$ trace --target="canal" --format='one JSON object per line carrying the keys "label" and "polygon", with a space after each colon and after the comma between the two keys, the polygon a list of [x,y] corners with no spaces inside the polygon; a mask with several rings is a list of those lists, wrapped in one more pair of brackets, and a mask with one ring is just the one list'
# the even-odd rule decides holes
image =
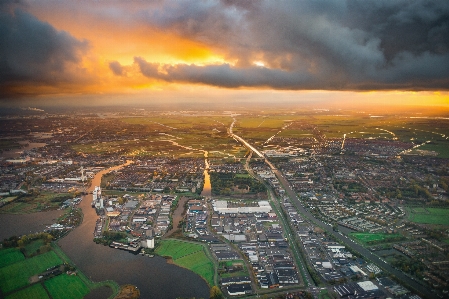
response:
{"label": "canal", "polygon": [[209,169],[208,152],[206,151],[204,151],[205,162],[204,177],[204,184],[203,189],[201,195],[202,196],[209,198],[211,197],[211,187],[210,176],[208,171]]}

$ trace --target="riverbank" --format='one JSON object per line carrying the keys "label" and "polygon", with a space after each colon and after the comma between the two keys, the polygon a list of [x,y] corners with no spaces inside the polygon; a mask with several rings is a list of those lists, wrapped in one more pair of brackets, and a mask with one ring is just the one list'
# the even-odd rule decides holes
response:
{"label": "riverbank", "polygon": [[[180,297],[189,298],[193,297],[202,298],[208,297],[209,288],[206,282],[195,272],[189,271],[187,267],[183,268],[177,265],[168,264],[164,258],[157,256],[150,258],[146,256],[131,254],[125,251],[96,244],[93,240],[93,233],[98,216],[91,206],[92,194],[86,194],[79,206],[82,210],[84,215],[83,222],[69,234],[57,242],[64,252],[85,275],[92,281],[99,281],[112,280],[120,285],[131,284],[137,286],[142,298],[172,299]],[[91,191],[94,187],[100,185],[102,175],[119,168],[120,166],[110,169],[106,169],[96,174],[87,192]],[[106,296],[99,296],[96,298],[106,298]]]}
{"label": "riverbank", "polygon": [[43,234],[35,239],[22,243],[20,248],[18,247],[5,248],[0,250],[0,297],[28,299],[39,299],[56,298],[79,299],[84,298],[92,293],[98,298],[97,294],[103,294],[102,298],[106,298],[113,299],[119,292],[120,288],[118,284],[113,281],[105,281],[97,283],[92,282],[85,274],[75,267],[73,263],[56,244],[55,242],[48,244],[47,234]]}
{"label": "riverbank", "polygon": [[[104,281],[100,282],[94,282],[89,279],[82,271],[77,271],[77,274],[88,288],[91,292],[101,288],[105,287],[109,288],[112,293],[108,298],[108,299],[112,299],[116,297],[120,292],[120,287],[115,281],[109,280]],[[73,265],[73,263],[70,259],[61,249],[57,244],[53,242],[52,244],[52,248],[59,257],[66,263],[70,265]]]}
{"label": "riverbank", "polygon": [[209,259],[208,254],[204,251],[208,250],[205,245],[172,239],[168,239],[164,240],[161,240],[159,247],[155,249],[155,253],[166,258],[168,264],[172,263],[189,270],[199,275],[207,282],[210,287],[214,286],[214,279],[215,271],[213,262]]}

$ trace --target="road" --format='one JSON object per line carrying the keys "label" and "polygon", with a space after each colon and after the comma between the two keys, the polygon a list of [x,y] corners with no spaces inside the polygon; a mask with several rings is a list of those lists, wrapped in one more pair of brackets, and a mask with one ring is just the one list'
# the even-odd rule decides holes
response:
{"label": "road", "polygon": [[269,189],[270,197],[271,197],[278,216],[282,223],[282,227],[284,228],[285,235],[288,239],[295,258],[298,270],[303,273],[299,273],[304,281],[304,285],[314,288],[315,284],[310,274],[305,266],[307,262],[303,260],[302,255],[300,251],[294,230],[289,223],[282,211],[282,208],[279,202],[276,198],[275,195],[271,189]]}
{"label": "road", "polygon": [[305,217],[314,224],[324,229],[329,234],[335,237],[339,241],[344,244],[349,248],[359,253],[364,258],[372,262],[389,273],[392,274],[401,282],[406,286],[412,289],[419,294],[421,294],[428,298],[434,298],[435,294],[430,291],[428,287],[422,284],[418,281],[408,276],[401,271],[393,267],[377,256],[359,244],[355,242],[346,236],[334,231],[331,225],[326,224],[317,218],[307,210],[306,210],[290,185],[283,175],[279,170],[275,169],[274,172],[280,182],[284,187],[286,192],[290,198],[292,202]]}
{"label": "road", "polygon": [[[285,189],[286,194],[288,195],[293,205],[295,205],[299,212],[303,214],[310,222],[322,228],[329,234],[335,237],[339,241],[349,248],[358,253],[365,259],[370,261],[387,272],[393,275],[402,283],[407,287],[411,289],[415,292],[427,298],[434,298],[436,294],[432,292],[429,288],[418,281],[408,276],[403,272],[391,266],[382,259],[346,236],[334,231],[331,225],[329,225],[318,219],[307,210],[305,209],[297,195],[283,175],[276,167],[265,158],[265,161],[271,169]],[[232,133],[230,129],[230,136],[239,141],[255,153],[260,157],[264,157],[261,153],[242,138]]]}

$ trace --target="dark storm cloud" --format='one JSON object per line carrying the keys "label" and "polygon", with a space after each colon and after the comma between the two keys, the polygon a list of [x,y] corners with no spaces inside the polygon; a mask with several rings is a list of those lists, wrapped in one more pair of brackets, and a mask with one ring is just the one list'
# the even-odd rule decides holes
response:
{"label": "dark storm cloud", "polygon": [[161,80],[168,82],[199,83],[229,88],[246,87],[271,87],[279,89],[293,89],[299,84],[311,88],[317,88],[310,79],[299,73],[292,73],[274,69],[270,69],[259,67],[233,68],[228,64],[201,66],[182,64],[174,65],[176,66],[150,63],[139,57],[135,57],[134,61],[138,66],[142,74],[149,78]]}
{"label": "dark storm cloud", "polygon": [[[225,0],[220,2],[214,1],[167,1],[158,9],[153,9],[141,15],[147,23],[206,44],[230,60],[237,61],[235,66],[194,66],[180,65],[168,68],[162,79],[168,81],[187,81],[226,87],[243,86],[267,86],[275,88],[307,89],[312,87],[326,89],[410,89],[414,90],[437,89],[449,89],[449,5],[449,1],[385,1],[379,0],[363,1],[259,1],[246,5],[238,1]],[[266,68],[254,68],[254,61],[264,61]]]}
{"label": "dark storm cloud", "polygon": [[124,70],[120,63],[117,61],[112,61],[109,63],[109,67],[114,74],[118,76],[120,76],[124,75]]}
{"label": "dark storm cloud", "polygon": [[0,86],[4,86],[2,93],[7,93],[6,86],[12,86],[24,84],[38,84],[56,85],[61,82],[68,82],[74,80],[72,68],[69,72],[69,68],[80,62],[80,54],[87,49],[87,43],[76,39],[66,32],[62,31],[58,31],[49,24],[41,21],[32,15],[24,11],[19,7],[11,5],[12,1],[8,2],[5,1],[0,4]]}

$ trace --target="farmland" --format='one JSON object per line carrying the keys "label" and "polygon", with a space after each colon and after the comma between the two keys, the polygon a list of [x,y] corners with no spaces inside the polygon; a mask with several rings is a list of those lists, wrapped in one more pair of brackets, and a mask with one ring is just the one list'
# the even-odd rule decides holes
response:
{"label": "farmland", "polygon": [[[226,157],[243,157],[246,150],[236,142],[229,142],[227,133],[227,129],[232,121],[232,118],[226,116],[196,117],[179,115],[175,117],[169,116],[166,117],[162,116],[151,118],[125,118],[121,120],[125,124],[140,126],[143,131],[147,132],[150,138],[135,140],[131,143],[126,142],[120,146],[126,145],[127,149],[125,151],[129,154],[137,156],[160,156],[173,155],[183,157],[202,157],[205,151],[209,151],[209,157],[223,158]],[[109,148],[113,148],[117,149],[118,147],[109,146]]]}
{"label": "farmland", "polygon": [[186,268],[201,276],[210,286],[214,285],[214,273],[215,273],[213,264],[209,258],[205,251],[208,250],[203,245],[174,240],[162,240],[160,246],[156,249],[156,253],[162,256],[171,257],[174,263],[179,266]]}
{"label": "farmland", "polygon": [[15,248],[8,248],[10,249],[5,249],[0,251],[0,268],[19,262],[25,259],[24,255],[23,255],[19,249]]}
{"label": "farmland", "polygon": [[29,287],[16,292],[10,295],[6,296],[6,299],[45,299],[49,298],[44,288],[41,284],[36,284]]}
{"label": "farmland", "polygon": [[4,294],[16,290],[25,286],[29,283],[29,278],[34,275],[38,274],[44,271],[48,268],[62,264],[61,259],[52,251],[31,258],[14,263],[0,269],[0,286]]}
{"label": "farmland", "polygon": [[89,293],[89,289],[83,282],[79,276],[72,276],[65,274],[63,274],[52,278],[52,279],[45,281],[45,286],[53,299],[73,299],[82,298]]}
{"label": "farmland", "polygon": [[24,256],[19,248],[9,248],[0,250],[0,287],[3,297],[9,299],[45,299],[50,298],[55,299],[59,298],[70,299],[81,299],[93,289],[104,286],[110,287],[114,293],[118,292],[118,285],[109,281],[97,283],[92,283],[82,272],[70,272],[77,275],[60,274],[67,267],[72,270],[71,263],[65,254],[55,245],[49,247],[47,252],[43,253],[38,249],[42,247],[43,241],[38,239],[26,245],[24,248],[28,258]]}

